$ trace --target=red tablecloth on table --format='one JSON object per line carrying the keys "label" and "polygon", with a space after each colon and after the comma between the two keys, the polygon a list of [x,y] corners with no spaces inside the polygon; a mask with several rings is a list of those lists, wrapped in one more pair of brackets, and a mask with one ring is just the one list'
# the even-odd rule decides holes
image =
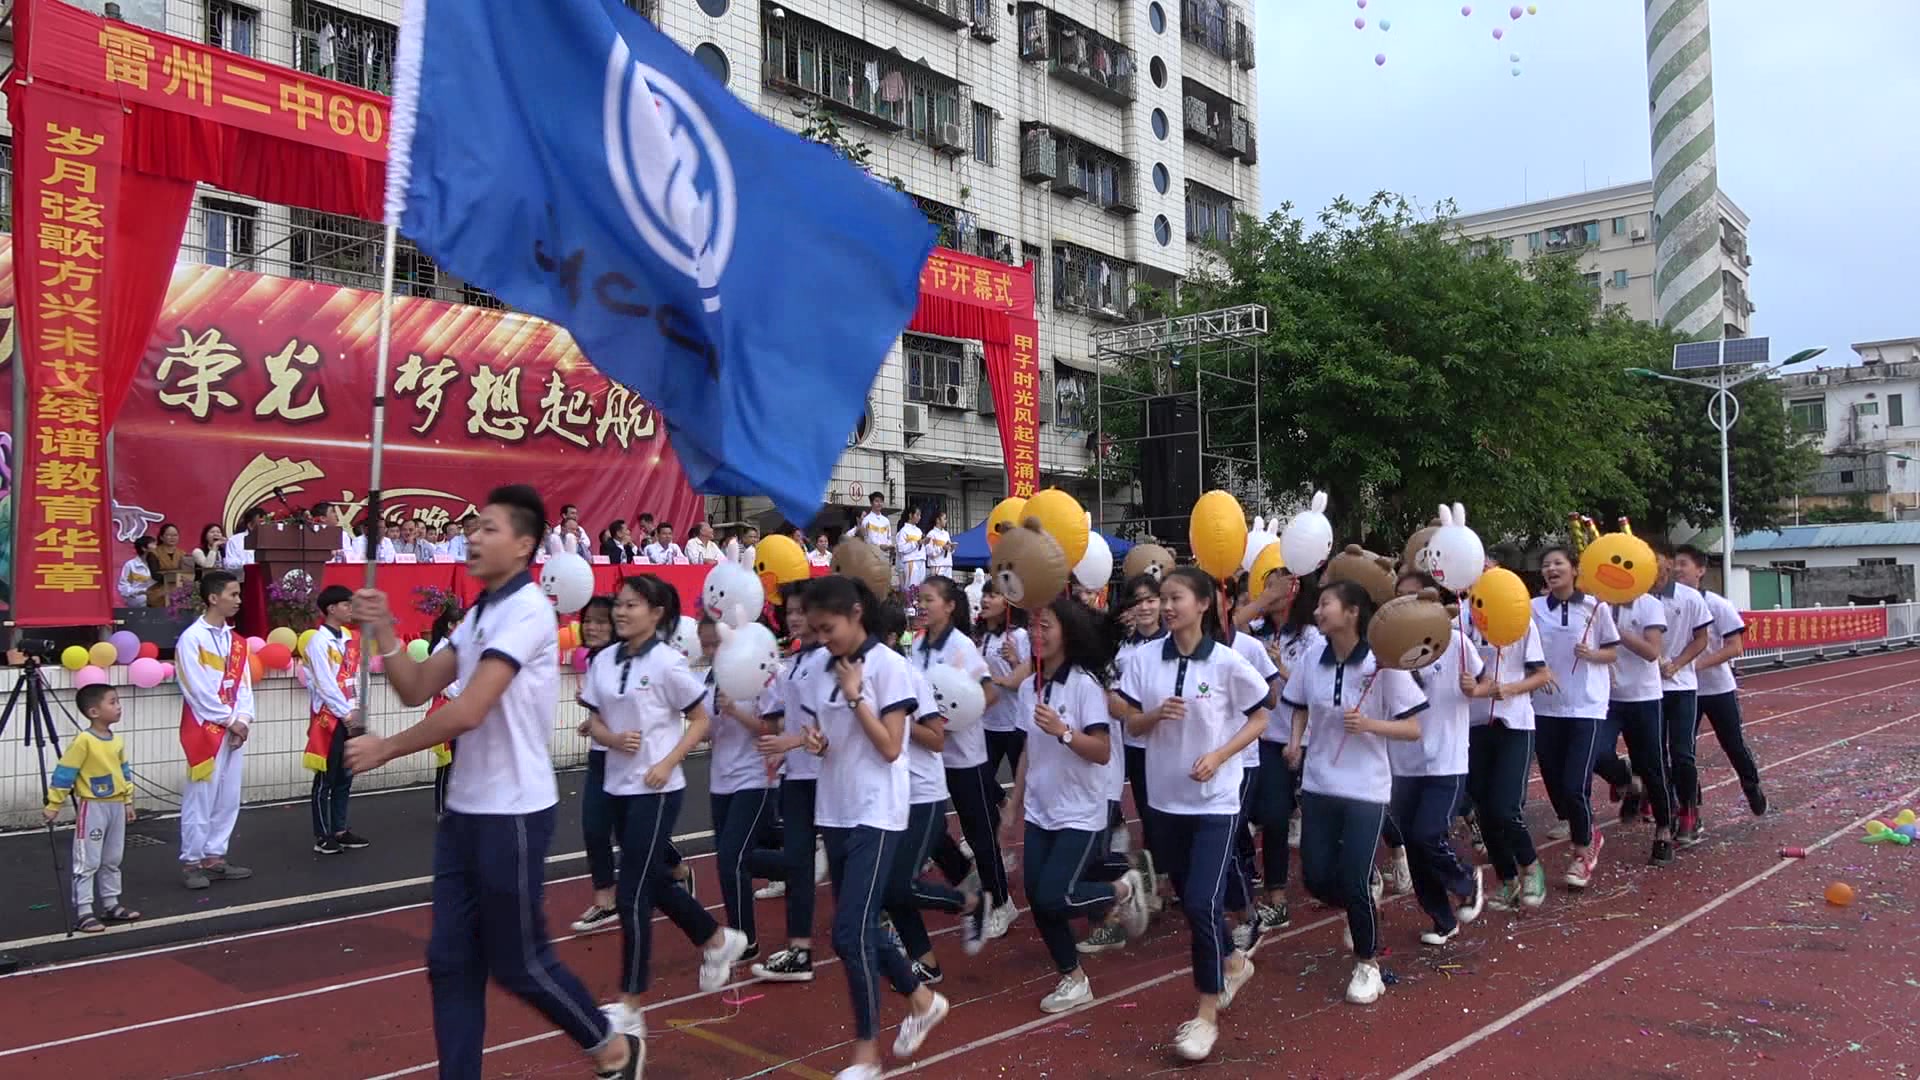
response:
{"label": "red tablecloth on table", "polygon": [[[454,592],[464,605],[471,604],[482,589],[463,564],[437,563],[410,565],[381,565],[376,568],[376,587],[387,593],[403,639],[429,636],[434,616],[419,611],[419,589],[436,588]],[[707,565],[594,565],[595,594],[612,594],[622,577],[643,574],[660,577],[672,583],[680,593],[683,610],[690,615],[698,611],[702,586],[711,568]],[[340,584],[356,590],[364,584],[365,565],[354,564],[327,564],[323,569],[322,586]],[[825,573],[825,568],[814,568],[815,577]]]}

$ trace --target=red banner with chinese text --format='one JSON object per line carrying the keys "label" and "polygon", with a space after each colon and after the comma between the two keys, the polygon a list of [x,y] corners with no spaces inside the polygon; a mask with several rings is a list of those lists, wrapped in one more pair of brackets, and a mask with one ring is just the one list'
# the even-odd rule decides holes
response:
{"label": "red banner with chinese text", "polygon": [[105,422],[106,379],[102,371],[108,313],[108,256],[113,244],[114,211],[120,192],[120,114],[113,104],[43,87],[15,133],[16,209],[20,235],[35,238],[32,284],[19,317],[27,415],[11,478],[29,494],[22,516],[12,520],[18,578],[10,598],[14,622],[27,627],[107,623],[112,606]]}
{"label": "red banner with chinese text", "polygon": [[131,105],[151,106],[230,126],[384,162],[391,104],[386,96],[223,49],[120,22],[53,0],[33,3],[30,25],[33,79],[84,91]]}
{"label": "red banner with chinese text", "polygon": [[1773,610],[1742,613],[1746,624],[1745,643],[1749,649],[1783,649],[1884,640],[1888,631],[1887,610],[1883,607]]}
{"label": "red banner with chinese text", "polygon": [[1038,446],[1039,402],[1038,324],[1034,317],[1034,288],[1032,266],[1017,267],[943,248],[935,248],[921,274],[921,301],[908,330],[983,341],[986,371],[993,398],[1009,494],[1024,498],[1034,493],[1039,474]]}
{"label": "red banner with chinese text", "polygon": [[[259,505],[283,514],[276,488],[297,508],[323,501],[346,503],[358,521],[366,500],[378,293],[204,266],[177,266],[146,353],[114,431],[109,569],[129,558],[134,537],[155,534],[162,520],[180,525],[183,549],[196,547],[207,523],[231,530],[244,509]],[[594,370],[564,331],[529,316],[406,296],[395,301],[387,422],[385,509],[389,523],[410,516],[436,525],[462,516],[499,483],[535,484],[557,518],[560,506],[577,503],[591,533],[646,510],[683,527],[703,515],[704,502],[689,486],[652,407]],[[11,244],[0,237],[0,305],[14,304]],[[11,476],[26,484],[34,472],[16,467]],[[26,553],[29,524],[19,523],[17,534]],[[45,620],[76,624],[105,622],[100,618]],[[9,398],[0,386],[0,413]]]}

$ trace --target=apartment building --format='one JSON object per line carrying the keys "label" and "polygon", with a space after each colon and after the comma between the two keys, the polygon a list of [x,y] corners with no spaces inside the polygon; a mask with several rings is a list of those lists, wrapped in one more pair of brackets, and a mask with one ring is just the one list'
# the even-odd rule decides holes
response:
{"label": "apartment building", "polygon": [[[1633,318],[1650,322],[1656,319],[1654,280],[1656,257],[1653,185],[1649,180],[1460,216],[1454,221],[1465,235],[1522,262],[1542,253],[1573,252],[1599,304],[1623,306]],[[1754,309],[1749,284],[1751,258],[1748,247],[1748,217],[1723,191],[1718,194],[1721,221],[1720,250],[1726,337],[1742,337],[1748,334]]]}
{"label": "apartment building", "polygon": [[1863,507],[1889,519],[1920,518],[1920,417],[1920,337],[1855,343],[1856,364],[1779,376],[1777,381],[1794,429],[1817,442],[1825,458],[1795,507],[1799,512],[1824,507]]}
{"label": "apartment building", "polygon": [[[878,175],[898,178],[939,229],[942,245],[1014,265],[1035,264],[1042,379],[1041,482],[1071,486],[1086,467],[1094,418],[1092,333],[1136,317],[1140,289],[1173,289],[1214,244],[1229,239],[1237,212],[1259,212],[1254,27],[1252,6],[1219,0],[782,0],[623,0],[693,55],[707,71],[761,115],[799,131],[824,113],[867,150]],[[958,528],[975,523],[1005,491],[1002,461],[979,343],[909,334],[889,355],[826,493],[828,521],[880,490],[889,505],[944,505]],[[120,18],[381,92],[390,90],[399,0],[120,0]],[[182,260],[377,289],[381,235],[376,223],[253,201],[203,187],[183,241]],[[487,307],[499,302],[403,244],[396,257],[401,292]],[[740,500],[725,507],[731,517],[765,510],[764,500]]]}

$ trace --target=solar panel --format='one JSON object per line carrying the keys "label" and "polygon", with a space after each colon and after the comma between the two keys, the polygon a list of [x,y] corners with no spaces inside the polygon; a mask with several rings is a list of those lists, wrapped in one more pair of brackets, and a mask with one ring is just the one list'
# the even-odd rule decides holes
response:
{"label": "solar panel", "polygon": [[1674,371],[1700,370],[1721,367],[1746,367],[1766,364],[1770,359],[1769,337],[1755,337],[1683,343],[1675,346],[1673,364]]}
{"label": "solar panel", "polygon": [[1676,345],[1674,349],[1673,366],[1675,371],[1697,370],[1719,366],[1722,342],[1715,340],[1700,342],[1689,342]]}
{"label": "solar panel", "polygon": [[1760,337],[1731,339],[1725,340],[1721,363],[1724,367],[1765,365],[1770,359],[1770,338]]}

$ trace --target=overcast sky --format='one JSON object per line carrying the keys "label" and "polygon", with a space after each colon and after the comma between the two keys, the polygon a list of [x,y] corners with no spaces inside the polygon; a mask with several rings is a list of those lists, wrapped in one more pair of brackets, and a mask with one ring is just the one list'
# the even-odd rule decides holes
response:
{"label": "overcast sky", "polygon": [[[1340,193],[1359,197],[1384,188],[1428,204],[1451,197],[1468,213],[1650,176],[1642,0],[1544,0],[1537,15],[1510,22],[1507,3],[1474,3],[1472,17],[1461,17],[1459,0],[1370,0],[1363,12],[1350,0],[1257,0],[1262,196],[1268,211],[1287,201],[1312,212]],[[1722,190],[1751,216],[1753,333],[1773,336],[1775,357],[1818,344],[1830,348],[1822,363],[1852,362],[1851,342],[1920,335],[1920,43],[1920,0],[1713,0],[1713,52],[1719,173]]]}

